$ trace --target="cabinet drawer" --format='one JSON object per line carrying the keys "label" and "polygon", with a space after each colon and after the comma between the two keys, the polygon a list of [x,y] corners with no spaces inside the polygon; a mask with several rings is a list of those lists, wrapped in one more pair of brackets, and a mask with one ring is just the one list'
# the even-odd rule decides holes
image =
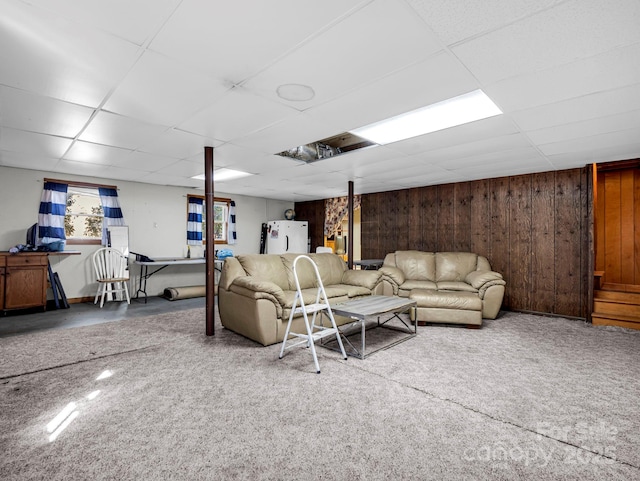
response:
{"label": "cabinet drawer", "polygon": [[34,266],[47,266],[47,255],[15,255],[6,257],[6,263],[7,267]]}

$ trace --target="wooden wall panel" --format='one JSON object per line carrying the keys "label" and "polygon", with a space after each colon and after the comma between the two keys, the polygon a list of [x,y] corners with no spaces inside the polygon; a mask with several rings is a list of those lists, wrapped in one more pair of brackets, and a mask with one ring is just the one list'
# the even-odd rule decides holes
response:
{"label": "wooden wall panel", "polygon": [[471,236],[470,243],[470,251],[475,252],[488,258],[491,258],[491,244],[489,239],[491,216],[489,197],[489,180],[479,180],[470,183],[470,232]]}
{"label": "wooden wall panel", "polygon": [[408,189],[407,206],[407,214],[408,230],[407,234],[408,244],[408,249],[423,250],[422,217],[422,189],[418,188]]}
{"label": "wooden wall panel", "polygon": [[423,228],[423,234],[424,238],[423,243],[423,250],[432,252],[437,250],[438,242],[438,189],[436,185],[423,188],[422,194],[423,210],[422,214]]}
{"label": "wooden wall panel", "polygon": [[531,289],[532,255],[532,188],[532,175],[521,175],[510,178],[509,187],[510,194],[509,199],[509,250],[511,259],[509,277],[511,283],[513,287],[510,291],[510,295],[513,299],[517,299],[521,309],[531,310],[532,294]]}
{"label": "wooden wall panel", "polygon": [[296,215],[296,220],[307,221],[309,225],[310,248],[311,252],[315,252],[316,247],[324,245],[324,220],[325,216],[324,199],[320,200],[300,202],[295,203],[294,208]]}
{"label": "wooden wall panel", "polygon": [[[509,203],[510,199],[509,182],[509,177],[503,177],[490,180],[491,195],[490,200],[491,208],[490,241],[492,245],[492,256],[490,260],[493,269],[502,273],[508,285],[511,285],[510,270],[509,222]],[[506,308],[512,308],[511,301],[511,289],[506,290],[503,303]]]}
{"label": "wooden wall panel", "polygon": [[580,315],[582,310],[581,291],[581,266],[580,258],[583,241],[581,237],[581,177],[572,171],[558,171],[556,175],[555,206],[555,262],[558,267],[555,272],[555,313],[563,315]]}
{"label": "wooden wall panel", "polygon": [[454,251],[462,252],[466,252],[470,251],[471,243],[471,216],[470,197],[471,195],[469,182],[463,182],[454,184],[454,192],[455,196],[454,203],[454,224],[453,228],[454,232]]}
{"label": "wooden wall panel", "polygon": [[605,282],[612,282],[619,283],[621,275],[620,234],[621,210],[621,204],[620,189],[621,183],[619,171],[604,172],[604,207],[605,211],[604,216],[605,223],[604,224],[605,235],[604,250],[605,262],[604,266],[605,276]]}
{"label": "wooden wall panel", "polygon": [[454,212],[455,190],[455,184],[446,184],[438,186],[438,209],[436,218],[437,222],[437,246],[436,251],[441,251],[454,250]]}
{"label": "wooden wall panel", "polygon": [[[464,249],[486,256],[494,269],[502,273],[507,283],[504,307],[508,309],[537,311],[585,318],[589,249],[585,240],[590,228],[586,177],[584,168],[571,170],[483,180],[464,183],[409,189],[404,193],[390,192],[363,195],[362,258],[381,258],[405,244],[399,238],[407,235],[407,247],[427,251],[453,251],[469,245]],[[420,225],[413,224],[416,202],[420,203],[419,213]],[[393,209],[386,207],[391,203],[407,203],[406,210],[399,205]],[[391,230],[399,234],[379,233]],[[416,238],[421,231],[421,240]]]}
{"label": "wooden wall panel", "polygon": [[634,223],[634,251],[634,284],[640,284],[640,169],[636,169],[634,175],[634,207],[633,211]]}
{"label": "wooden wall panel", "polygon": [[531,227],[531,252],[532,256],[531,273],[531,290],[533,294],[531,298],[531,311],[554,312],[555,302],[555,225],[555,172],[546,172],[532,175],[532,209],[533,215]]}
{"label": "wooden wall panel", "polygon": [[622,261],[620,275],[620,282],[623,284],[635,284],[634,275],[634,264],[633,260],[629,254],[634,252],[634,227],[635,219],[633,214],[634,206],[634,170],[625,170],[621,172],[620,198],[622,213],[620,227],[620,254]]}

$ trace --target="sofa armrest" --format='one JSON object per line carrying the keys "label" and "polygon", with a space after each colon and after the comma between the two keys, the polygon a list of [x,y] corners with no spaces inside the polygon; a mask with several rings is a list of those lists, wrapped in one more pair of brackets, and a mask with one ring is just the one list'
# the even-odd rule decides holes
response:
{"label": "sofa armrest", "polygon": [[257,280],[250,276],[243,276],[235,279],[230,287],[230,291],[248,298],[256,300],[261,299],[267,299],[274,303],[278,317],[282,317],[283,307],[286,303],[284,292],[279,286],[274,283],[267,281]]}
{"label": "sofa armrest", "polygon": [[344,284],[363,287],[373,291],[376,285],[380,282],[381,274],[379,271],[373,270],[347,270],[343,273],[342,282]]}
{"label": "sofa armrest", "polygon": [[378,271],[381,275],[382,278],[389,281],[397,286],[401,285],[405,282],[406,278],[404,272],[400,269],[396,267],[390,266],[382,266]]}
{"label": "sofa armrest", "polygon": [[479,291],[479,295],[482,300],[484,294],[488,288],[494,285],[507,285],[503,278],[502,274],[492,271],[476,270],[478,271],[473,271],[466,276],[465,281]]}

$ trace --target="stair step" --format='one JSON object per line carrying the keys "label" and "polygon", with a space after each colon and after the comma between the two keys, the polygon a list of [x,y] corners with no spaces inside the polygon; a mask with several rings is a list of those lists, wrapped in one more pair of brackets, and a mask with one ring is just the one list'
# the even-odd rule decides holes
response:
{"label": "stair step", "polygon": [[618,314],[632,316],[640,316],[640,305],[638,304],[620,301],[596,299],[595,298],[593,311],[595,312],[611,314]]}
{"label": "stair step", "polygon": [[594,300],[613,300],[631,303],[640,304],[640,293],[619,291],[605,290],[594,290]]}
{"label": "stair step", "polygon": [[592,315],[592,325],[603,325],[623,327],[640,330],[640,316],[616,315],[611,315],[595,312]]}

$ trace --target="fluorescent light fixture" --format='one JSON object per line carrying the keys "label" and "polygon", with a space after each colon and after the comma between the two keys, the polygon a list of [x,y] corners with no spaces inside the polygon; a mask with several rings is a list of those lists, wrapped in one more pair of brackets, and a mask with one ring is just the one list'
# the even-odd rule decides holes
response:
{"label": "fluorescent light fixture", "polygon": [[[221,168],[214,171],[214,181],[219,181],[217,182],[232,180],[252,175],[254,174],[249,173],[225,168]],[[191,177],[192,179],[201,180],[205,180],[205,174],[201,174]]]}
{"label": "fluorescent light fixture", "polygon": [[378,122],[350,131],[352,133],[376,143],[382,145],[441,130],[501,114],[502,112],[482,90],[476,90],[471,92],[421,108]]}

